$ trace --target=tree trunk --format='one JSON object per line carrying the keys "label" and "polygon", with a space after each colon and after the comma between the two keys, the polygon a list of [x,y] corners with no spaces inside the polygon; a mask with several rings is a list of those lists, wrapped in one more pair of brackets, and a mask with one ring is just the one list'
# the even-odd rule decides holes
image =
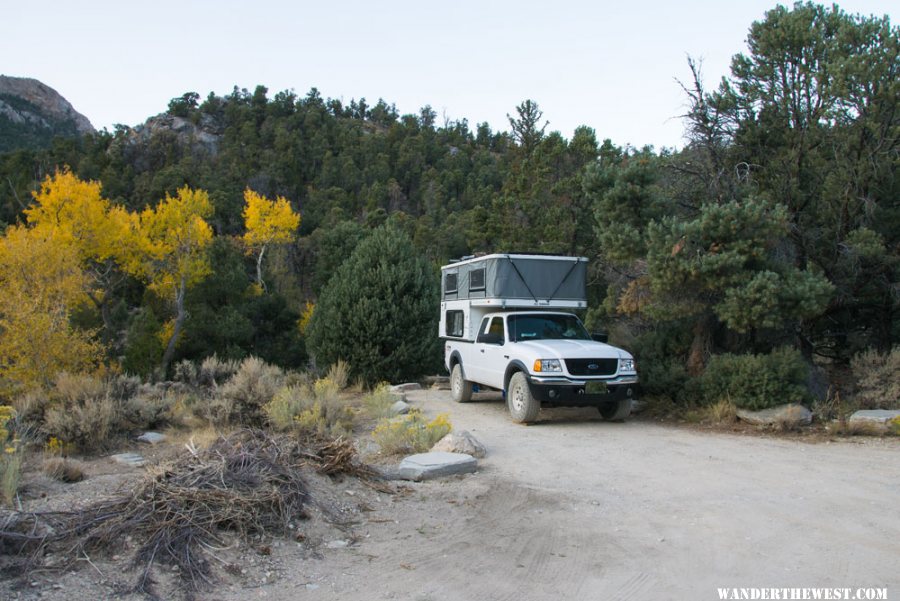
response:
{"label": "tree trunk", "polygon": [[262,263],[264,254],[266,250],[266,245],[263,245],[258,256],[256,268],[257,272],[257,282],[260,287],[263,291],[267,291],[265,284],[262,277]]}
{"label": "tree trunk", "polygon": [[184,300],[186,288],[186,280],[183,274],[175,294],[176,315],[172,334],[167,344],[156,379],[161,381],[165,379],[169,365],[174,355],[176,344],[183,326],[186,315],[184,304]]}
{"label": "tree trunk", "polygon": [[691,344],[686,366],[688,372],[692,377],[696,377],[702,374],[705,369],[712,347],[712,340],[714,331],[715,321],[713,317],[709,315],[703,315],[696,323],[693,330],[693,339]]}

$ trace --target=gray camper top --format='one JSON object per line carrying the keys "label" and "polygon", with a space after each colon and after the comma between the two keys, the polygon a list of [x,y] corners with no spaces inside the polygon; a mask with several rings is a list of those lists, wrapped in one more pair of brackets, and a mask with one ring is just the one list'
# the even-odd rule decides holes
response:
{"label": "gray camper top", "polygon": [[471,305],[510,307],[586,308],[586,258],[554,255],[508,254],[492,254],[460,261],[442,266],[442,301],[470,301]]}

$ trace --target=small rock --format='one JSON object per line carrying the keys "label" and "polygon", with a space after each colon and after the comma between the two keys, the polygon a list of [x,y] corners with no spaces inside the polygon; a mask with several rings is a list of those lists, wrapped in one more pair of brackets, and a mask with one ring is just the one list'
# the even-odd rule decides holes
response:
{"label": "small rock", "polygon": [[432,447],[431,451],[439,451],[453,453],[462,453],[470,455],[477,458],[481,458],[485,457],[486,449],[470,432],[463,430],[464,431],[450,432],[445,436]]}
{"label": "small rock", "polygon": [[405,383],[394,385],[390,388],[391,392],[404,392],[422,390],[421,384],[413,382],[414,383]]}
{"label": "small rock", "polygon": [[166,435],[156,432],[149,431],[137,437],[137,441],[145,442],[154,445],[163,442],[167,439]]}
{"label": "small rock", "polygon": [[403,415],[407,414],[410,410],[410,405],[402,400],[398,400],[391,406],[390,411],[391,415]]}
{"label": "small rock", "polygon": [[900,410],[858,410],[851,415],[848,420],[850,424],[859,423],[868,423],[885,424],[893,419],[900,417]]}
{"label": "small rock", "polygon": [[442,452],[438,451],[407,456],[401,463],[397,471],[398,477],[405,480],[419,481],[451,475],[475,472],[477,468],[477,460],[469,454]]}
{"label": "small rock", "polygon": [[349,542],[345,540],[335,540],[328,542],[326,546],[329,548],[334,549],[346,548],[349,544]]}
{"label": "small rock", "polygon": [[140,454],[134,453],[122,453],[110,456],[112,460],[118,463],[132,467],[141,467],[145,465],[146,461]]}
{"label": "small rock", "polygon": [[789,427],[806,426],[810,424],[812,420],[812,414],[807,408],[797,404],[786,404],[783,405],[759,411],[751,411],[740,409],[736,412],[738,418],[751,424],[760,425]]}

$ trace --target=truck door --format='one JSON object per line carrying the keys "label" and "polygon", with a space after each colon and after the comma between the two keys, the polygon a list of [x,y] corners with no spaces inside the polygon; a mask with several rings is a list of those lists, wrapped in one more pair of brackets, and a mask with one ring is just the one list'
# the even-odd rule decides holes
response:
{"label": "truck door", "polygon": [[499,389],[503,388],[503,378],[508,358],[504,358],[504,347],[506,340],[504,325],[504,320],[502,316],[489,316],[484,319],[475,344],[478,379],[479,383]]}

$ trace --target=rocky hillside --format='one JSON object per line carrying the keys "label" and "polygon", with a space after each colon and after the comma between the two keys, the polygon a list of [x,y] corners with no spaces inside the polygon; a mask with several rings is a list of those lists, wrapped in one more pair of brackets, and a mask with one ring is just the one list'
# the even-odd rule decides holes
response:
{"label": "rocky hillside", "polygon": [[0,153],[23,148],[39,148],[48,146],[55,136],[74,136],[87,134],[95,131],[89,120],[83,115],[77,112],[72,105],[55,90],[35,79],[12,77],[0,75]]}

